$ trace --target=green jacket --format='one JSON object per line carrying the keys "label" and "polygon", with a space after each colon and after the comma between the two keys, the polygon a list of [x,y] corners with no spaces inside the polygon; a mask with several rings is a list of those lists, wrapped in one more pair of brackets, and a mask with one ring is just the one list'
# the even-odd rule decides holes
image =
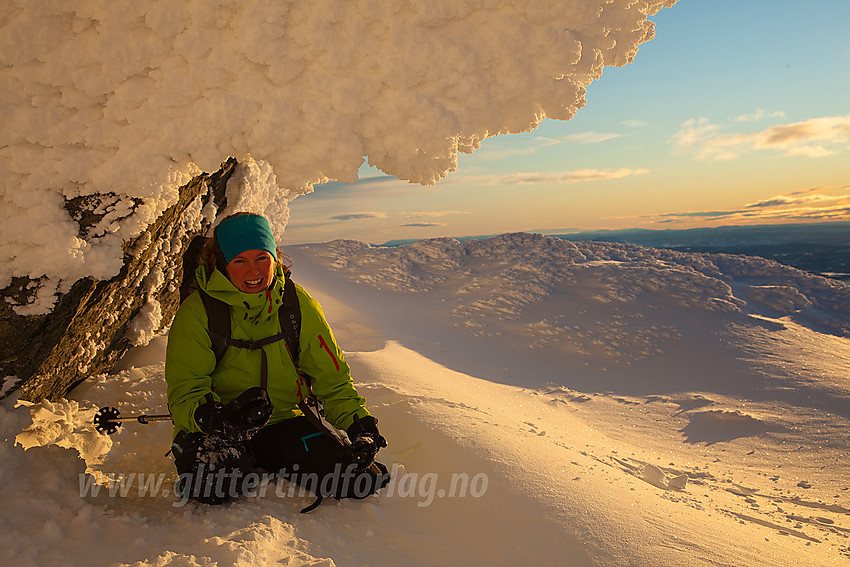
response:
{"label": "green jacket", "polygon": [[[194,418],[194,411],[210,391],[216,401],[227,403],[249,388],[260,385],[261,351],[228,347],[218,367],[207,328],[207,315],[198,291],[186,298],[177,311],[168,336],[165,372],[168,402],[175,428],[189,432],[201,431]],[[355,414],[362,418],[370,414],[364,407],[365,400],[355,391],[348,367],[318,304],[301,286],[296,286],[301,310],[300,353],[299,366],[302,372],[311,378],[312,391],[324,404],[326,418],[339,429],[347,429],[353,422]],[[282,304],[283,290],[283,272],[278,266],[276,281],[266,293],[250,294],[240,291],[216,268],[208,275],[206,266],[200,265],[196,273],[199,286],[211,296],[228,304],[231,318],[231,338],[256,341],[280,332],[278,310]],[[275,423],[301,415],[297,407],[299,400],[308,395],[308,390],[297,372],[284,340],[264,346],[268,362],[268,393],[274,409],[269,424]]]}

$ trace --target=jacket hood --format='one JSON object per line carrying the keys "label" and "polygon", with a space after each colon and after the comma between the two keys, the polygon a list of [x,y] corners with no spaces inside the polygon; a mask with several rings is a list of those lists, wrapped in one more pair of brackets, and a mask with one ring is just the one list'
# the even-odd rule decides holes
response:
{"label": "jacket hood", "polygon": [[[284,273],[281,264],[276,264],[273,282],[268,289],[258,293],[246,293],[238,289],[222,272],[215,268],[209,274],[207,265],[199,264],[196,273],[196,278],[199,288],[214,298],[222,301],[233,307],[240,309],[246,309],[253,314],[258,314],[264,310],[270,313],[276,310],[280,303],[283,293]],[[270,303],[275,309],[269,308]]]}

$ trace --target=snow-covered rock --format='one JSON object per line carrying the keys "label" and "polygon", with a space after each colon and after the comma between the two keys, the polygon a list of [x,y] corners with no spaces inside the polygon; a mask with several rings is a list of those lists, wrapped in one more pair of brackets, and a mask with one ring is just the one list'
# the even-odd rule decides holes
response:
{"label": "snow-covered rock", "polygon": [[[235,160],[228,160],[217,173],[201,175],[179,189],[179,199],[140,235],[124,245],[123,267],[118,275],[106,280],[85,278],[75,282],[66,292],[51,290],[51,309],[35,310],[45,291],[39,280],[19,278],[0,293],[0,371],[5,376],[14,376],[24,399],[35,401],[60,398],[73,386],[87,377],[109,371],[128,347],[146,344],[158,330],[169,325],[178,304],[178,291],[182,270],[181,251],[194,235],[205,232],[213,219],[207,212],[223,205],[226,185],[236,166]],[[75,204],[80,233],[95,231],[110,213],[103,208],[103,199],[87,199],[86,203],[95,207],[85,210],[80,203]],[[7,395],[14,389],[8,388],[3,393]]]}

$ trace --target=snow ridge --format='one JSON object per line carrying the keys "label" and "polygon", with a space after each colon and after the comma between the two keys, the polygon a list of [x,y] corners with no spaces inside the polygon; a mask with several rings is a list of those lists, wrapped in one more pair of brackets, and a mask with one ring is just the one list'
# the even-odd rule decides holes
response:
{"label": "snow ridge", "polygon": [[[674,304],[710,311],[729,311],[775,318],[786,317],[805,325],[842,336],[850,336],[850,288],[846,283],[815,275],[763,258],[724,254],[699,254],[616,243],[590,242],[572,242],[537,234],[515,233],[482,240],[431,239],[393,248],[372,247],[357,241],[336,241],[310,250],[317,255],[333,259],[328,266],[347,275],[354,281],[387,290],[407,292],[429,291],[441,286],[450,286],[456,291],[456,317],[468,320],[485,319],[497,313],[504,318],[517,318],[533,303],[589,277],[596,281],[595,301],[619,303],[639,301],[651,307],[662,304]],[[486,290],[486,299],[479,298],[481,290]]]}

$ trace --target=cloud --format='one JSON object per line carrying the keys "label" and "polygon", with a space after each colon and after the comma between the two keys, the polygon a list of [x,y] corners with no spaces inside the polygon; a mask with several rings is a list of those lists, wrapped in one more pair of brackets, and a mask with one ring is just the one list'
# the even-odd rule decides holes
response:
{"label": "cloud", "polygon": [[422,211],[406,213],[402,213],[405,217],[410,219],[423,218],[431,218],[448,216],[453,215],[460,215],[469,214],[469,211],[460,211],[451,210],[447,211]]}
{"label": "cloud", "polygon": [[719,218],[737,215],[746,212],[739,210],[728,210],[724,211],[694,211],[688,212],[666,213],[657,216],[664,217],[687,218]]}
{"label": "cloud", "polygon": [[676,150],[681,153],[692,153],[700,160],[713,160],[734,159],[743,154],[758,151],[775,151],[789,157],[822,157],[845,151],[850,140],[850,115],[815,118],[810,120],[774,126],[757,132],[730,134],[721,133],[721,126],[709,122],[706,118],[692,119],[682,123],[679,130],[673,137]]}
{"label": "cloud", "polygon": [[650,169],[636,169],[620,168],[615,170],[588,169],[560,172],[547,173],[543,172],[520,173],[501,175],[471,176],[457,179],[467,183],[477,183],[490,185],[507,184],[525,185],[547,183],[570,183],[624,178],[626,177],[650,174]]}
{"label": "cloud", "polygon": [[[721,220],[727,223],[736,224],[751,224],[769,221],[845,221],[850,220],[850,204],[827,207],[799,207],[791,209],[739,211],[726,211],[711,215],[711,220]],[[681,223],[692,220],[694,216],[707,216],[697,213],[671,213],[657,216],[659,224]]]}
{"label": "cloud", "polygon": [[383,219],[387,218],[387,214],[383,212],[361,212],[357,213],[350,213],[338,215],[331,217],[331,220],[340,221],[360,220],[369,219]]}
{"label": "cloud", "polygon": [[836,196],[817,194],[819,195],[807,195],[793,196],[780,195],[745,205],[748,208],[758,208],[784,206],[794,206],[816,202],[832,201],[849,197],[847,196]]}
{"label": "cloud", "polygon": [[586,144],[597,143],[616,138],[621,137],[621,134],[612,133],[583,132],[565,136],[561,138],[552,138],[544,136],[538,136],[523,145],[519,147],[500,149],[488,149],[485,145],[476,155],[476,159],[483,160],[502,160],[512,157],[532,155],[545,148],[561,144],[565,142]]}
{"label": "cloud", "polygon": [[425,222],[418,222],[416,223],[411,223],[400,225],[403,227],[423,227],[425,228],[447,226],[447,223]]}
{"label": "cloud", "polygon": [[675,144],[675,148],[681,153],[695,153],[699,159],[703,157],[706,152],[702,149],[709,141],[717,137],[720,127],[714,124],[710,124],[707,118],[702,117],[698,119],[690,119],[682,123],[678,132],[673,137]]}
{"label": "cloud", "polygon": [[312,193],[308,197],[311,201],[324,200],[336,200],[346,197],[362,195],[366,191],[374,190],[384,192],[394,190],[421,190],[421,187],[414,186],[391,175],[372,176],[362,177],[352,183],[333,181],[315,185]]}
{"label": "cloud", "polygon": [[592,143],[599,143],[604,141],[621,137],[622,134],[610,133],[585,132],[569,135],[564,137],[564,140],[574,142],[587,144]]}
{"label": "cloud", "polygon": [[476,153],[476,159],[481,160],[501,160],[518,156],[529,156],[544,148],[560,144],[562,140],[543,136],[537,136],[520,146],[512,148],[500,149],[488,149],[486,145]]}
{"label": "cloud", "polygon": [[767,112],[763,109],[757,109],[753,113],[741,115],[734,119],[735,122],[744,122],[757,121],[766,118],[783,118],[787,115],[782,111]]}
{"label": "cloud", "polygon": [[803,157],[813,157],[811,158],[824,157],[832,155],[836,152],[822,146],[802,146],[800,147],[795,147],[791,148],[785,153],[789,157],[794,157],[798,156]]}
{"label": "cloud", "polygon": [[744,205],[741,209],[709,211],[692,211],[656,214],[638,218],[653,219],[658,223],[666,224],[673,223],[687,223],[697,219],[708,221],[720,220],[730,223],[750,224],[765,221],[809,221],[850,220],[850,193],[846,192],[850,186],[837,188],[845,192],[838,194],[831,194],[824,192],[835,188],[822,188],[797,192],[791,195],[779,195]]}

